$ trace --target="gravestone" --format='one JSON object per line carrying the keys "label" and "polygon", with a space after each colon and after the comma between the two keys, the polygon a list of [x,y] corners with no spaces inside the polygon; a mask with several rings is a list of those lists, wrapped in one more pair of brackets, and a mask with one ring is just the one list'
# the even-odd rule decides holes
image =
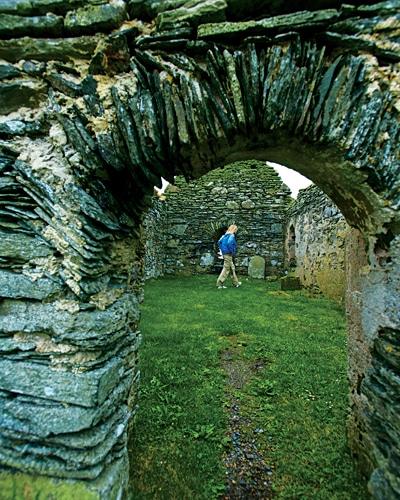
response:
{"label": "gravestone", "polygon": [[203,254],[200,259],[200,266],[209,266],[214,264],[214,259],[213,255],[209,252],[207,252]]}
{"label": "gravestone", "polygon": [[302,286],[301,285],[300,278],[298,277],[286,276],[281,278],[281,289],[282,291],[293,290],[301,290]]}
{"label": "gravestone", "polygon": [[265,259],[259,256],[253,256],[250,260],[250,262],[248,268],[248,273],[250,277],[258,279],[264,279],[265,273]]}

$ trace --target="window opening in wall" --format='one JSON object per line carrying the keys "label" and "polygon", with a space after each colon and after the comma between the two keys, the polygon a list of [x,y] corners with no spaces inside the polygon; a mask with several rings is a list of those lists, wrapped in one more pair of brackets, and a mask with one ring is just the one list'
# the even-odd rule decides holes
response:
{"label": "window opening in wall", "polygon": [[170,184],[168,181],[163,178],[161,178],[162,184],[161,188],[154,186],[155,192],[159,194],[160,195],[162,195]]}

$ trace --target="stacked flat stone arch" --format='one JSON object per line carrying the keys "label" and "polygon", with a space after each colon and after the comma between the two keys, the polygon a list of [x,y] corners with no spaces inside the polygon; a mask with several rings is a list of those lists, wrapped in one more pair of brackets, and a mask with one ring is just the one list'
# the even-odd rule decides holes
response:
{"label": "stacked flat stone arch", "polygon": [[[371,489],[377,498],[394,498],[400,491],[395,469],[399,459],[398,422],[390,417],[398,401],[397,359],[398,337],[399,185],[399,1],[353,6],[301,12],[271,11],[268,1],[254,8],[258,19],[241,21],[241,9],[235,1],[212,0],[190,4],[115,0],[107,2],[4,0],[0,17],[0,108],[3,115],[0,122],[0,301],[1,371],[0,378],[2,483],[11,485],[19,472],[29,484],[31,474],[80,481],[101,498],[115,498],[126,488],[128,472],[127,439],[136,404],[139,304],[142,298],[144,243],[140,223],[155,185],[178,174],[195,179],[210,170],[241,159],[253,158],[280,162],[308,176],[334,200],[350,224],[360,231],[349,246],[356,264],[349,271],[349,310],[356,335],[354,361],[350,368],[354,384],[352,437],[361,431],[365,444],[354,443],[371,478]],[[357,251],[367,247],[367,254],[358,260]]]}

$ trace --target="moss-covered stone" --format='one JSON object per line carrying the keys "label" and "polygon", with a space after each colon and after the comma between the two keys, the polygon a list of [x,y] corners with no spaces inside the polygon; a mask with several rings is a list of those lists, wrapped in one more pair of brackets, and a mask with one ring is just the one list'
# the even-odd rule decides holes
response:
{"label": "moss-covered stone", "polygon": [[176,26],[177,24],[186,23],[196,26],[202,23],[226,21],[225,12],[227,5],[226,0],[206,0],[204,1],[195,1],[187,2],[181,7],[161,12],[157,17],[157,25],[161,30]]}
{"label": "moss-covered stone", "polygon": [[90,59],[95,50],[99,40],[97,35],[95,36],[84,36],[76,38],[58,39],[50,39],[46,38],[36,39],[27,36],[22,38],[6,40],[0,40],[0,58],[13,63],[23,60],[28,60],[46,61],[55,60],[65,62],[77,59]]}
{"label": "moss-covered stone", "polygon": [[109,31],[117,28],[126,19],[127,15],[125,8],[125,3],[121,0],[116,0],[107,4],[93,5],[89,5],[67,13],[64,24],[66,31],[72,34],[79,34],[94,33],[100,31]]}
{"label": "moss-covered stone", "polygon": [[0,4],[0,11],[4,13],[16,15],[29,15],[32,10],[32,4],[30,0],[2,0]]}
{"label": "moss-covered stone", "polygon": [[16,16],[14,15],[0,14],[0,36],[4,38],[10,38],[23,36],[29,33],[32,37],[39,36],[61,36],[63,25],[63,19],[60,17],[50,13],[45,16],[29,17]]}
{"label": "moss-covered stone", "polygon": [[335,21],[338,19],[338,11],[332,9],[323,11],[309,12],[302,12],[291,14],[277,16],[256,21],[252,20],[244,22],[229,22],[206,24],[199,26],[198,31],[198,37],[202,39],[227,38],[231,39],[240,37],[243,38],[250,36],[267,35],[273,32],[279,33],[283,30],[294,29],[308,29],[320,25],[326,25]]}
{"label": "moss-covered stone", "polygon": [[35,476],[27,474],[13,474],[3,471],[0,475],[0,500],[48,500],[52,499],[63,500],[70,500],[75,498],[81,500],[100,500],[99,493],[90,489],[87,482],[77,482],[56,480],[42,476]]}
{"label": "moss-covered stone", "polygon": [[8,472],[7,470],[0,471],[0,500],[112,500],[122,499],[126,490],[128,478],[127,474],[128,468],[127,454],[122,454],[122,456],[111,463],[97,479],[88,481],[64,479],[54,479],[49,477],[23,473]]}

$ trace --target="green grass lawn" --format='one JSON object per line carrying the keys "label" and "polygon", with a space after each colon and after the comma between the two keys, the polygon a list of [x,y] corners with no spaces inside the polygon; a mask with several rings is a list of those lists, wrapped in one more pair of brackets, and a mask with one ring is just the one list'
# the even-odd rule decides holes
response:
{"label": "green grass lawn", "polygon": [[256,364],[264,368],[254,372],[244,387],[234,391],[243,409],[251,418],[250,434],[256,427],[264,431],[257,435],[258,446],[273,472],[273,498],[290,499],[363,500],[369,498],[365,484],[354,469],[346,443],[345,426],[348,409],[347,354],[344,310],[334,302],[302,292],[281,292],[278,283],[242,279],[243,287],[220,290],[215,287],[216,275],[200,275],[189,277],[167,277],[146,283],[140,328],[143,338],[139,361],[141,373],[141,391],[140,406],[130,446],[132,466],[131,487],[134,499],[204,499],[223,498],[225,474],[221,458],[231,445],[227,424],[228,418],[226,395],[227,375],[222,368],[221,353],[228,349],[233,357],[250,366]]}

